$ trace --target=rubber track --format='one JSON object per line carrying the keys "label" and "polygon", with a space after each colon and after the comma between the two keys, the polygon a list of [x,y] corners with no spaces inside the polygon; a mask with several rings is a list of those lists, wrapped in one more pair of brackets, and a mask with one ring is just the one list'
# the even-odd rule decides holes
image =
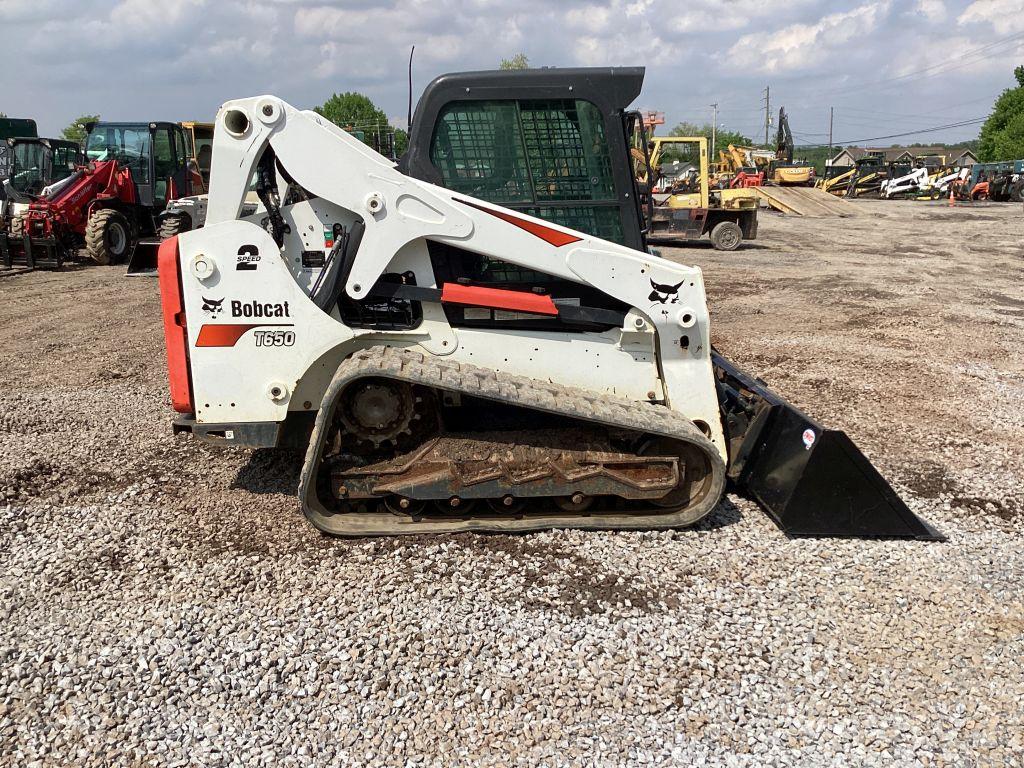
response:
{"label": "rubber track", "polygon": [[[669,528],[693,524],[712,510],[722,495],[725,481],[725,465],[716,448],[689,419],[669,408],[502,373],[406,349],[380,347],[356,352],[340,365],[324,397],[324,404],[319,410],[300,478],[299,496],[303,511],[312,524],[328,534],[357,536],[469,531],[512,532],[552,528],[621,529]],[[316,480],[322,452],[339,393],[350,383],[365,376],[389,378],[577,418],[582,420],[670,438],[696,446],[707,457],[712,469],[712,481],[705,496],[694,506],[681,511],[652,508],[644,512],[614,512],[588,514],[534,514],[521,517],[433,517],[428,515],[415,519],[386,512],[332,513],[319,503],[316,492]]]}

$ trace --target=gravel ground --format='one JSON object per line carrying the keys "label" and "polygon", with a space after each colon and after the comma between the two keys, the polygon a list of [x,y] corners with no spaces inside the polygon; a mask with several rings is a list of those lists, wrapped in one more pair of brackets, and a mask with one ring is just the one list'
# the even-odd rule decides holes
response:
{"label": "gravel ground", "polygon": [[523,536],[460,535],[389,540],[331,540],[307,526],[293,497],[300,457],[275,451],[217,451],[171,436],[155,282],[121,279],[119,269],[88,267],[0,278],[0,764],[16,766],[338,764],[861,766],[1018,765],[1024,762],[1024,557],[1021,552],[1024,452],[1024,298],[1020,290],[1024,228],[1019,206],[862,202],[854,219],[797,220],[765,213],[759,241],[732,255],[698,247],[669,254],[705,267],[718,347],[818,418],[851,434],[915,510],[947,532],[949,543],[787,540],[752,503],[731,495],[699,529],[657,533],[552,532]]}

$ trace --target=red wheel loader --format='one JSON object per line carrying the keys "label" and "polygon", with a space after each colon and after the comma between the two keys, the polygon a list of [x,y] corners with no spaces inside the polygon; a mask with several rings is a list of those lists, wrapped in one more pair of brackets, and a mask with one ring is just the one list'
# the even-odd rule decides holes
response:
{"label": "red wheel loader", "polygon": [[172,123],[121,123],[101,122],[87,125],[86,161],[65,184],[52,194],[34,200],[22,215],[22,229],[18,237],[0,237],[1,257],[9,263],[40,267],[59,268],[68,257],[84,245],[90,258],[100,264],[119,263],[126,259],[144,238],[155,236],[157,229],[157,217],[169,201],[192,194],[193,184],[184,134],[180,126]]}

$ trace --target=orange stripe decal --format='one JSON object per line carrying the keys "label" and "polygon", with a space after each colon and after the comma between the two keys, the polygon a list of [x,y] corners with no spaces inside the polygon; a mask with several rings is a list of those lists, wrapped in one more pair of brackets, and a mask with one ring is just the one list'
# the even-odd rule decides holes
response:
{"label": "orange stripe decal", "polygon": [[521,219],[507,212],[494,210],[463,200],[457,201],[492,215],[516,226],[557,247],[583,240],[580,237],[559,231],[538,223]]}

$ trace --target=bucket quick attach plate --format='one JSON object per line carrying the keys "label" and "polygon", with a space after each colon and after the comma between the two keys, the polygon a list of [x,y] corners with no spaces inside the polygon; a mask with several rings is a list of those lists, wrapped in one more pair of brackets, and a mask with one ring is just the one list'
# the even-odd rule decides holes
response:
{"label": "bucket quick attach plate", "polygon": [[714,351],[713,358],[723,418],[729,439],[728,477],[738,489],[756,499],[787,535],[798,536],[888,538],[909,538],[944,542],[943,534],[914,514],[844,432],[825,428]]}

